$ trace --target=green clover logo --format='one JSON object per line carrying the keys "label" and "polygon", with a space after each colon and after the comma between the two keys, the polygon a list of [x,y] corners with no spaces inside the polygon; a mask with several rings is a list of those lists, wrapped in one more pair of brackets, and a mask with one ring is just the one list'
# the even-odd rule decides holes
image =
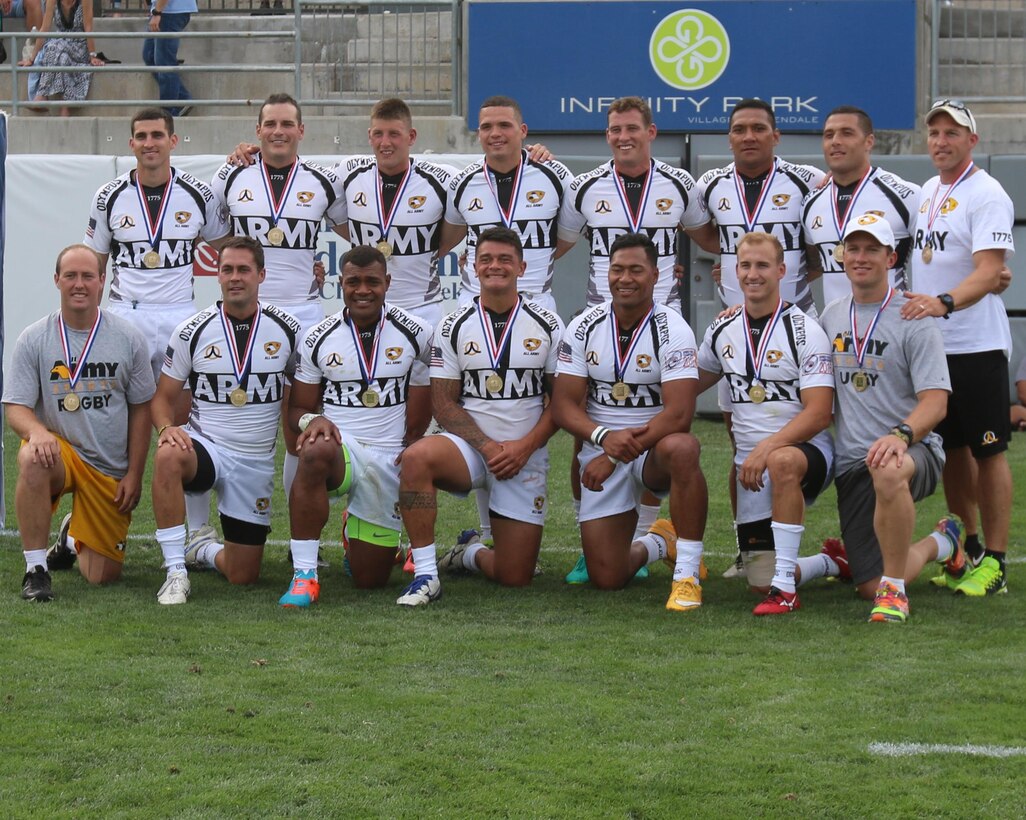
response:
{"label": "green clover logo", "polygon": [[721,76],[728,64],[730,55],[730,43],[728,34],[718,19],[706,12],[695,9],[684,9],[672,13],[659,22],[653,31],[650,42],[650,61],[657,75],[670,86],[684,90],[697,90],[712,84]]}

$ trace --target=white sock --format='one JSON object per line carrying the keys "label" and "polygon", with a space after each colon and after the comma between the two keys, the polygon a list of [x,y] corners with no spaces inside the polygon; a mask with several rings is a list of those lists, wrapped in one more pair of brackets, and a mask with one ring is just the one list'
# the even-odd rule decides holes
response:
{"label": "white sock", "polygon": [[294,570],[303,572],[313,570],[316,572],[319,546],[319,539],[303,540],[293,538],[290,542]]}
{"label": "white sock", "polygon": [[283,486],[287,504],[290,497],[291,488],[298,470],[299,460],[298,455],[294,455],[286,452],[284,459],[282,475],[283,479]]}
{"label": "white sock", "polygon": [[699,583],[699,568],[704,547],[702,541],[694,541],[678,538],[676,544],[677,557],[673,577],[674,582],[690,577],[694,578],[696,583]]}
{"label": "white sock", "polygon": [[220,572],[216,564],[216,556],[224,550],[224,543],[211,542],[201,547],[197,554],[197,562],[202,565]]}
{"label": "white sock", "polygon": [[947,536],[936,531],[930,534],[937,544],[937,553],[936,560],[940,562],[946,561],[954,555],[955,546]]}
{"label": "white sock", "polygon": [[640,504],[638,507],[638,519],[636,529],[634,535],[634,540],[637,540],[647,533],[649,529],[659,516],[660,509],[659,505],[650,505]]}
{"label": "white sock", "polygon": [[880,584],[889,583],[897,588],[900,593],[905,593],[905,583],[904,579],[900,579],[882,575]]}
{"label": "white sock", "polygon": [[424,547],[418,548],[412,548],[411,551],[414,561],[414,577],[426,576],[437,577],[438,575],[436,552],[436,545],[433,543]]}
{"label": "white sock", "polygon": [[186,571],[185,558],[186,529],[184,523],[176,526],[156,530],[156,537],[164,558],[163,566],[167,569],[169,574]]}
{"label": "white sock", "polygon": [[581,499],[573,499],[573,503],[574,517],[575,521],[579,523],[579,519],[581,506]]}
{"label": "white sock", "polygon": [[650,564],[666,557],[667,551],[667,545],[665,540],[660,536],[654,533],[647,533],[640,537],[636,537],[633,543],[641,543],[645,548],[648,554],[648,559],[646,563]]}
{"label": "white sock", "polygon": [[823,552],[812,556],[798,558],[796,564],[800,570],[801,578],[796,585],[801,586],[812,580],[822,577],[836,577],[840,574],[840,570],[836,562]]}
{"label": "white sock", "polygon": [[482,550],[488,549],[483,543],[474,543],[468,546],[462,557],[463,565],[467,570],[474,572],[479,572],[480,570],[476,562],[476,555]]}
{"label": "white sock", "polygon": [[489,508],[490,496],[487,490],[480,489],[475,491],[475,497],[478,510],[479,520],[479,533],[482,543],[492,537]]}
{"label": "white sock", "polygon": [[47,548],[35,550],[25,550],[24,554],[26,562],[26,572],[32,572],[36,566],[41,566],[48,571],[48,566],[46,556]]}
{"label": "white sock", "polygon": [[210,490],[200,493],[185,493],[186,519],[190,533],[194,533],[204,526],[209,525],[210,511]]}
{"label": "white sock", "polygon": [[772,585],[781,591],[791,593],[795,592],[795,572],[801,539],[805,529],[803,525],[771,521],[775,547],[775,568]]}

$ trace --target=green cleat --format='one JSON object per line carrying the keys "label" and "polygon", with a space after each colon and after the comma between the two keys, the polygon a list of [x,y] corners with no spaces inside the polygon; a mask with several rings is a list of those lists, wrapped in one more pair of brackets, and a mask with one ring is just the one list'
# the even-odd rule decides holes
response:
{"label": "green cleat", "polygon": [[955,589],[956,594],[972,597],[981,597],[998,594],[1004,594],[1008,591],[1005,574],[1001,569],[999,562],[991,556],[986,556],[978,567],[968,572]]}
{"label": "green cleat", "polygon": [[581,585],[589,582],[589,577],[585,557],[582,552],[572,570],[565,576],[565,583],[575,585]]}

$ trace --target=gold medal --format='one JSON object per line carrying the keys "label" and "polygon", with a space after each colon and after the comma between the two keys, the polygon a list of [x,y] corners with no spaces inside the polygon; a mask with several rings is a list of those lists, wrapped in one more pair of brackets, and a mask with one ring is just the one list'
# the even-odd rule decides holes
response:
{"label": "gold medal", "polygon": [[487,391],[494,393],[502,391],[504,383],[502,377],[495,373],[493,373],[486,378],[485,385]]}
{"label": "gold medal", "polygon": [[160,255],[155,250],[151,250],[144,255],[143,260],[144,265],[149,269],[153,269],[159,266],[160,262]]}
{"label": "gold medal", "polygon": [[75,412],[81,407],[81,399],[74,393],[68,392],[63,399],[63,409],[70,412]]}
{"label": "gold medal", "polygon": [[766,400],[767,394],[766,388],[759,384],[754,384],[749,391],[750,398],[754,403],[759,404]]}
{"label": "gold medal", "polygon": [[370,408],[377,407],[380,402],[380,396],[378,392],[369,388],[362,393],[361,400],[365,407]]}
{"label": "gold medal", "polygon": [[924,263],[929,264],[933,257],[933,249],[931,245],[926,245],[922,250],[921,256]]}
{"label": "gold medal", "polygon": [[283,230],[275,226],[268,231],[267,238],[271,245],[277,247],[282,245],[285,238],[285,234]]}
{"label": "gold medal", "polygon": [[844,252],[844,246],[843,241],[835,246],[832,254],[835,261],[839,264],[843,264]]}
{"label": "gold medal", "polygon": [[240,387],[238,387],[230,392],[229,397],[230,403],[236,407],[242,407],[247,404],[248,398],[246,391]]}
{"label": "gold medal", "polygon": [[624,401],[632,394],[629,387],[626,383],[619,381],[614,383],[611,390],[611,394],[614,400],[619,401]]}
{"label": "gold medal", "polygon": [[851,382],[855,390],[860,393],[865,391],[869,385],[869,377],[865,372],[859,371],[852,376]]}
{"label": "gold medal", "polygon": [[382,240],[376,243],[376,249],[383,255],[386,260],[390,258],[393,252],[391,244],[387,240]]}

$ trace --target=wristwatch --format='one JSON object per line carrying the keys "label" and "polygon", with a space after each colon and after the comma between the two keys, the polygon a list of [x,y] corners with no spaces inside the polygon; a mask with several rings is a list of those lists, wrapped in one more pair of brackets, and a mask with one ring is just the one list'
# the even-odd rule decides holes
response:
{"label": "wristwatch", "polygon": [[890,435],[893,435],[904,441],[907,446],[912,444],[914,437],[914,431],[907,423],[902,423],[897,425],[889,431]]}
{"label": "wristwatch", "polygon": [[941,293],[937,297],[944,306],[946,310],[944,317],[946,320],[955,310],[955,303],[953,297],[948,293]]}

